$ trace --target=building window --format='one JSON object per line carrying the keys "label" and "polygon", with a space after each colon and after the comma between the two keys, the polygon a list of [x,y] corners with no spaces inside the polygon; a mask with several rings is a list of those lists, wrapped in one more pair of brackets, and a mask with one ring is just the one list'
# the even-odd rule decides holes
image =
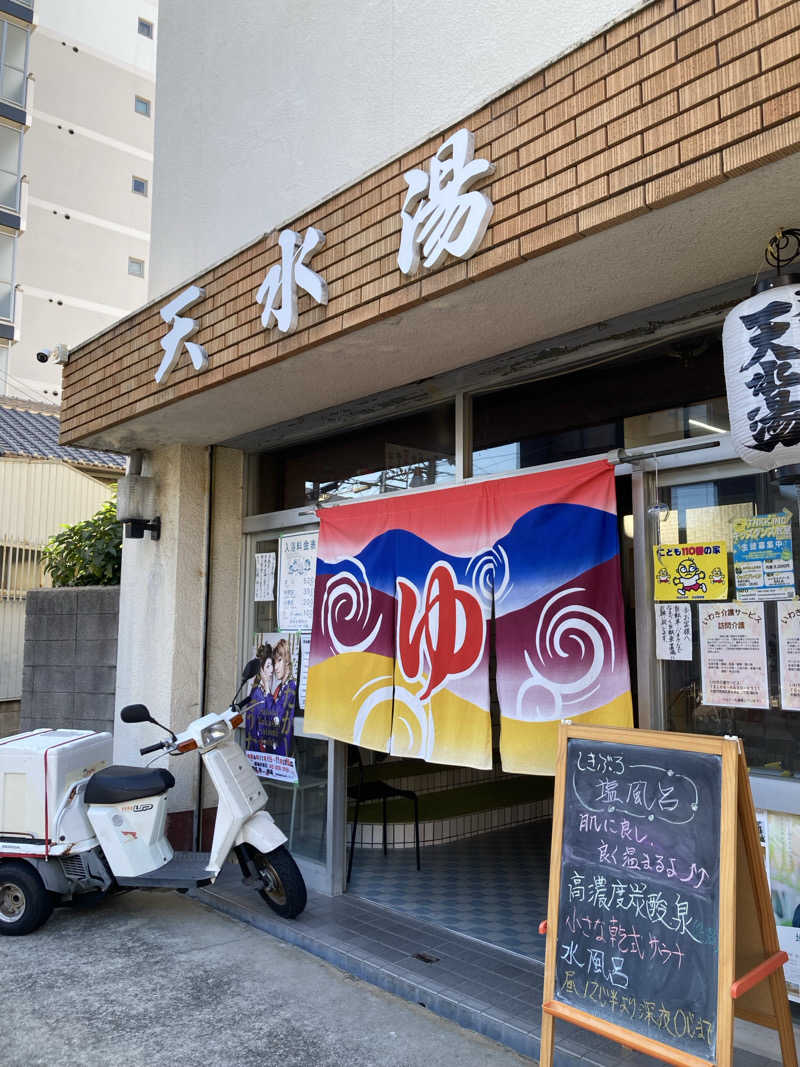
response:
{"label": "building window", "polygon": [[0,238],[0,319],[13,322],[14,314],[14,286],[15,256],[17,240],[13,237],[2,234]]}
{"label": "building window", "polygon": [[[725,387],[718,332],[654,345],[592,368],[548,378],[546,389],[539,380],[476,396],[473,405],[473,476],[483,477],[523,468],[599,455],[615,448],[641,447],[658,442],[727,431],[729,425],[724,400]],[[670,375],[660,376],[658,367],[670,365]]]}
{"label": "building window", "polygon": [[360,500],[423,486],[451,482],[455,479],[455,409],[451,401],[414,414],[338,434],[277,453],[263,455],[256,493],[258,500],[257,514],[311,503],[332,504],[347,500]]}
{"label": "building window", "polygon": [[0,205],[15,211],[19,211],[20,163],[22,135],[20,130],[0,124]]}
{"label": "building window", "polygon": [[135,112],[146,117],[150,117],[151,113],[151,105],[150,101],[137,95],[135,98]]}
{"label": "building window", "polygon": [[0,96],[20,106],[25,105],[29,33],[17,26],[4,21],[0,23]]}
{"label": "building window", "polygon": [[139,177],[133,176],[132,179],[132,192],[142,196],[147,197],[148,193],[148,180]]}
{"label": "building window", "polygon": [[145,265],[143,260],[129,256],[128,261],[128,274],[140,278],[144,278]]}
{"label": "building window", "polygon": [[152,39],[153,37],[153,23],[143,18],[138,18],[138,31],[139,35]]}

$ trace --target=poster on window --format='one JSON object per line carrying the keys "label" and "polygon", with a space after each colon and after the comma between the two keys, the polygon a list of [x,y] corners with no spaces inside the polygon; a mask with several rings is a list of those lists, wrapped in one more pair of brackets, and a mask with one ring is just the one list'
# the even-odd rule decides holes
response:
{"label": "poster on window", "polygon": [[724,605],[698,604],[700,637],[703,698],[703,706],[740,707],[769,709],[769,703],[764,606],[760,604],[733,604]]}
{"label": "poster on window", "polygon": [[300,634],[296,632],[279,632],[275,633],[257,633],[254,638],[254,649],[260,665],[259,673],[253,681],[245,711],[245,749],[248,758],[259,776],[290,782],[298,782],[294,753],[294,721],[297,705],[297,682],[300,657]]}
{"label": "poster on window", "polygon": [[276,561],[276,553],[271,551],[266,553],[256,553],[254,557],[255,567],[255,579],[254,602],[269,602],[274,601],[274,596]]}
{"label": "poster on window", "polygon": [[766,843],[767,871],[774,914],[780,947],[789,954],[789,962],[783,967],[789,998],[800,1003],[800,815],[768,811],[756,813],[760,826],[763,818],[767,825]]}
{"label": "poster on window", "polygon": [[728,595],[728,581],[727,550],[725,542],[677,544],[661,544],[653,547],[654,571],[654,599],[659,602],[678,602],[726,600]]}
{"label": "poster on window", "polygon": [[656,620],[656,655],[658,660],[692,661],[693,656],[692,625],[691,608],[690,604],[656,603],[654,607]]}
{"label": "poster on window", "polygon": [[553,774],[560,719],[568,718],[598,725],[631,725],[632,711],[620,576],[614,469],[605,460],[416,494],[400,495],[322,510],[305,730],[377,750],[441,763],[489,769],[493,765],[489,675],[492,634],[494,630],[497,694],[500,707],[500,753],[503,769],[513,773]]}
{"label": "poster on window", "polygon": [[318,535],[317,531],[282,536],[279,541],[279,568],[278,625],[282,631],[311,630],[313,623],[314,591]]}
{"label": "poster on window", "polygon": [[784,711],[800,711],[800,602],[793,601],[777,605],[781,695],[781,706]]}
{"label": "poster on window", "polygon": [[733,557],[737,600],[744,601],[785,600],[795,598],[795,586],[791,525],[791,513],[787,511],[780,513],[752,516],[736,520],[733,524]]}

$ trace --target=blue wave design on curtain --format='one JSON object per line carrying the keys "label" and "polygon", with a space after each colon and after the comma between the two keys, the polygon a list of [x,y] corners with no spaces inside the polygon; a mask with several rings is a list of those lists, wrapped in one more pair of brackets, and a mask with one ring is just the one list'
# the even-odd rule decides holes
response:
{"label": "blue wave design on curtain", "polygon": [[[511,530],[486,551],[500,560],[506,556],[509,579],[498,613],[506,613],[521,608],[568,581],[617,555],[619,550],[617,519],[613,514],[583,505],[553,504],[532,509],[515,522]],[[434,563],[442,559],[451,565],[459,584],[472,585],[471,560],[442,552],[418,536],[403,529],[387,531],[373,540],[356,557],[366,570],[372,588],[394,596],[396,575],[400,575],[421,586]],[[362,576],[358,568],[346,560],[332,564],[318,557],[317,575],[347,572],[360,581]],[[498,571],[496,585],[499,590],[502,578]]]}

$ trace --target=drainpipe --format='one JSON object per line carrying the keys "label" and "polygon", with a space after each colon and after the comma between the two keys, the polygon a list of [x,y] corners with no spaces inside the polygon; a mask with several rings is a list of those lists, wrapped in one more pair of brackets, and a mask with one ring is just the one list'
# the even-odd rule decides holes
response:
{"label": "drainpipe", "polygon": [[[208,626],[211,571],[213,513],[214,469],[214,445],[208,447],[208,480],[205,543],[205,571],[202,616],[202,640],[200,701],[199,718],[206,714],[207,675],[208,661]],[[203,783],[204,770],[201,756],[199,757],[197,798],[193,818],[193,832],[194,850],[198,852],[202,851]]]}

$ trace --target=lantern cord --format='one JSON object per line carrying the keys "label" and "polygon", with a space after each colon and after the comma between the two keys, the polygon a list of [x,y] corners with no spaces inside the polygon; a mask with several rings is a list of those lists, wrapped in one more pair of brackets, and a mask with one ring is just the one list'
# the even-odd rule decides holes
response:
{"label": "lantern cord", "polygon": [[760,265],[759,265],[755,273],[751,289],[752,289],[754,292],[762,269]]}
{"label": "lantern cord", "polygon": [[[659,466],[657,455],[654,459],[655,470],[654,475],[654,484],[656,505],[660,505],[659,488]],[[657,532],[656,537],[657,545],[661,546],[661,520],[662,518],[660,510],[657,513]]]}

